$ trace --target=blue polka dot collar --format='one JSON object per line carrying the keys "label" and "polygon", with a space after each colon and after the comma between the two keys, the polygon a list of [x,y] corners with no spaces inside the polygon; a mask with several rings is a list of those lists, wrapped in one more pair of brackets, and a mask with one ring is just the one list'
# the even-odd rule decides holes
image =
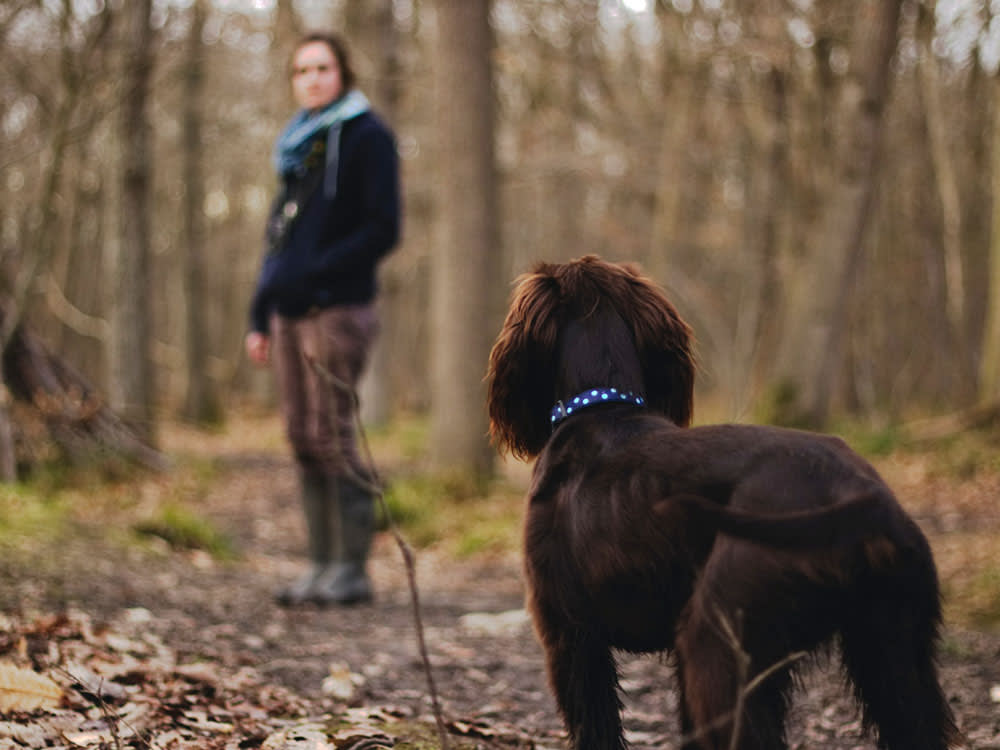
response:
{"label": "blue polka dot collar", "polygon": [[551,411],[551,425],[553,429],[559,422],[586,407],[604,403],[626,402],[640,406],[645,406],[646,402],[642,396],[638,396],[630,391],[623,391],[613,388],[598,388],[585,391],[566,402],[558,401]]}

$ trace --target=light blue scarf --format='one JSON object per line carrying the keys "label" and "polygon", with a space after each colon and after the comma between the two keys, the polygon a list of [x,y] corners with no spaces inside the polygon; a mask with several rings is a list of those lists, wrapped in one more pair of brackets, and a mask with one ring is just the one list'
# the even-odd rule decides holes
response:
{"label": "light blue scarf", "polygon": [[304,109],[296,113],[286,126],[276,141],[273,154],[274,167],[279,175],[284,175],[302,168],[306,158],[310,152],[313,138],[322,130],[329,129],[327,141],[327,182],[330,182],[330,170],[332,158],[334,181],[336,173],[336,160],[338,155],[340,130],[343,123],[369,110],[370,104],[364,94],[353,89],[318,112]]}

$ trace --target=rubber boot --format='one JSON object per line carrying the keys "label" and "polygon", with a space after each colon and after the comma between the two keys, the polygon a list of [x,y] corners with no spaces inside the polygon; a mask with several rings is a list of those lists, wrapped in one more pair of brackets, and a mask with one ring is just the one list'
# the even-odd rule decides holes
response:
{"label": "rubber boot", "polygon": [[331,501],[331,478],[313,469],[302,469],[300,475],[302,505],[307,527],[310,568],[303,576],[277,592],[275,597],[279,604],[286,606],[295,606],[314,599],[318,583],[334,562],[339,560],[341,535],[339,510]]}
{"label": "rubber boot", "polygon": [[322,606],[355,604],[372,601],[373,596],[372,587],[366,568],[375,528],[374,499],[369,491],[346,479],[334,481],[339,498],[341,544],[342,555],[339,563],[332,565],[321,575],[314,588],[313,601]]}

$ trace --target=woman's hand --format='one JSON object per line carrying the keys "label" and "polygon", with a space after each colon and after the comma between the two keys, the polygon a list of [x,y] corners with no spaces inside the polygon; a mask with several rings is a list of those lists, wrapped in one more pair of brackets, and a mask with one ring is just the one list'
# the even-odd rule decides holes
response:
{"label": "woman's hand", "polygon": [[269,352],[270,346],[269,337],[262,333],[256,331],[252,331],[246,335],[245,345],[248,356],[253,363],[263,366],[269,362]]}

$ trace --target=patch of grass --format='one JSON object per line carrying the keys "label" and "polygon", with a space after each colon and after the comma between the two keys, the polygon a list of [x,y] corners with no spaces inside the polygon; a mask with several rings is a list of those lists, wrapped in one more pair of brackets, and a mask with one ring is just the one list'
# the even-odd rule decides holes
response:
{"label": "patch of grass", "polygon": [[821,432],[840,436],[855,450],[869,459],[885,458],[896,454],[928,457],[930,475],[947,479],[966,480],[982,474],[1000,472],[1000,454],[995,450],[1000,433],[992,430],[966,430],[928,442],[914,439],[901,424],[894,422],[863,420],[840,419]]}
{"label": "patch of grass", "polygon": [[0,484],[0,543],[7,543],[28,537],[43,536],[56,536],[65,525],[69,515],[69,511],[65,496],[59,493],[51,493],[36,486],[25,484]]}
{"label": "patch of grass", "polygon": [[933,476],[963,480],[971,479],[983,473],[1000,471],[1000,455],[996,450],[997,435],[976,431],[966,431],[938,441],[930,452],[930,472]]}
{"label": "patch of grass", "polygon": [[969,614],[970,620],[973,624],[984,627],[992,627],[1000,625],[1000,563],[994,563],[979,570],[970,583],[965,593],[968,598]]}
{"label": "patch of grass", "polygon": [[462,535],[455,543],[455,552],[460,557],[467,558],[492,551],[504,551],[506,547],[506,529],[502,527],[493,529],[486,527],[482,527]]}
{"label": "patch of grass", "polygon": [[164,540],[172,547],[182,549],[197,549],[207,552],[217,559],[232,559],[236,556],[233,542],[215,527],[210,521],[177,504],[170,503],[163,506],[156,517],[136,524],[133,529],[140,534],[157,537]]}
{"label": "patch of grass", "polygon": [[885,427],[873,429],[851,430],[844,434],[844,439],[856,450],[863,455],[870,458],[883,457],[890,455],[901,447],[902,439],[897,427],[891,425]]}
{"label": "patch of grass", "polygon": [[818,428],[807,420],[800,412],[798,387],[788,381],[774,385],[759,398],[753,411],[752,422],[759,424],[767,424],[814,431],[842,437],[854,450],[867,457],[872,458],[888,456],[904,446],[905,436],[897,423],[881,418],[860,418],[840,415],[823,428]]}
{"label": "patch of grass", "polygon": [[881,421],[841,418],[832,422],[821,430],[803,425],[788,425],[794,427],[816,431],[825,434],[842,438],[851,448],[867,458],[874,459],[888,456],[905,447],[905,437],[897,424]]}
{"label": "patch of grass", "polygon": [[758,400],[754,409],[754,422],[797,428],[802,428],[808,426],[801,414],[801,395],[798,387],[790,379],[772,384]]}
{"label": "patch of grass", "polygon": [[427,447],[427,437],[429,429],[429,419],[423,415],[406,414],[393,419],[389,424],[366,429],[366,434],[374,453],[384,455],[397,456],[405,462],[417,461],[425,456]]}
{"label": "patch of grass", "polygon": [[[424,476],[392,482],[386,489],[384,498],[390,517],[398,526],[406,531],[410,541],[418,546],[426,546],[436,541],[440,537],[436,519],[437,512],[441,505],[442,488]],[[379,528],[385,528],[389,525],[383,509],[378,505],[379,521]]]}
{"label": "patch of grass", "polygon": [[96,492],[108,484],[125,483],[139,481],[144,474],[145,470],[101,448],[95,448],[84,455],[77,455],[71,461],[60,455],[41,460],[29,467],[23,475],[24,482],[42,492],[56,493],[66,490],[77,490],[88,489]]}
{"label": "patch of grass", "polygon": [[[521,494],[501,487],[482,492],[475,481],[462,478],[420,475],[394,481],[386,490],[385,499],[392,517],[408,540],[418,548],[444,543],[456,556],[465,557],[488,551],[503,552],[517,549],[520,539]],[[383,517],[380,526],[386,525]]]}
{"label": "patch of grass", "polygon": [[968,531],[934,537],[931,540],[941,580],[947,619],[967,626],[993,628],[1000,626],[1000,536],[988,529]]}

